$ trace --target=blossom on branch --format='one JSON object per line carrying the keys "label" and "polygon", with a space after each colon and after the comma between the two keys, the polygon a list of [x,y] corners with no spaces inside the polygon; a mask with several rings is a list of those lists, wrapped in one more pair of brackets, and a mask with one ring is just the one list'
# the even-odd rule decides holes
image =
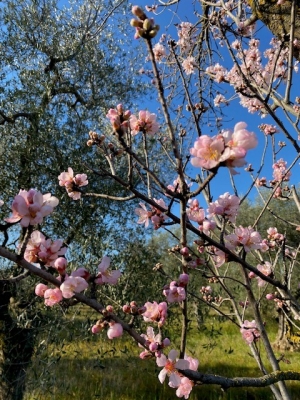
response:
{"label": "blossom on branch", "polygon": [[165,322],[167,317],[167,303],[165,302],[159,303],[155,302],[151,303],[152,302],[146,302],[145,305],[146,311],[142,314],[144,318],[144,321],[149,322],[157,322],[158,326],[162,326]]}
{"label": "blossom on branch", "polygon": [[240,331],[244,340],[250,345],[253,341],[257,341],[260,337],[260,333],[257,327],[255,320],[252,320],[251,322],[247,320],[245,320],[241,327]]}
{"label": "blossom on branch", "polygon": [[159,367],[164,367],[159,373],[158,377],[161,383],[163,383],[167,375],[169,378],[169,384],[171,383],[173,387],[177,387],[180,385],[181,379],[179,374],[178,369],[184,370],[189,368],[189,362],[186,360],[178,359],[178,352],[174,349],[169,352],[168,358],[163,354],[159,357],[156,358],[156,362]]}
{"label": "blossom on branch", "polygon": [[12,223],[20,221],[20,225],[23,227],[27,227],[31,225],[41,224],[43,222],[43,218],[47,216],[53,212],[54,208],[58,205],[59,201],[56,197],[53,196],[49,193],[44,195],[40,192],[34,189],[30,189],[29,191],[24,190],[20,190],[19,194],[15,197],[11,206],[13,214],[11,217],[4,219],[8,222]]}
{"label": "blossom on branch", "polygon": [[138,119],[135,115],[130,116],[130,123],[131,133],[134,137],[136,135],[140,132],[147,133],[151,135],[153,135],[158,132],[159,128],[159,125],[156,120],[156,114],[152,113],[148,111],[139,111]]}
{"label": "blossom on branch", "polygon": [[112,270],[108,271],[108,269],[110,265],[110,258],[106,256],[104,256],[101,262],[98,266],[99,273],[98,274],[95,280],[95,283],[102,285],[106,283],[113,285],[116,285],[118,280],[121,276],[121,272],[118,270]]}
{"label": "blossom on branch", "polygon": [[58,177],[60,186],[65,186],[66,189],[69,196],[70,197],[74,200],[79,200],[81,197],[81,192],[77,191],[76,188],[82,187],[87,185],[88,184],[87,175],[85,174],[78,174],[74,176],[74,174],[73,169],[69,167],[67,172],[62,172]]}
{"label": "blossom on branch", "polygon": [[54,266],[55,261],[61,256],[65,255],[68,247],[63,247],[63,240],[60,239],[53,241],[51,239],[47,239],[41,232],[37,231],[33,231],[26,247],[24,257],[26,261],[34,263],[37,262],[41,262],[47,266]]}
{"label": "blossom on branch", "polygon": [[84,290],[88,288],[88,284],[85,279],[81,278],[83,277],[77,277],[71,276],[66,278],[64,282],[61,284],[60,289],[64,298],[69,298],[73,297],[75,293],[79,293]]}

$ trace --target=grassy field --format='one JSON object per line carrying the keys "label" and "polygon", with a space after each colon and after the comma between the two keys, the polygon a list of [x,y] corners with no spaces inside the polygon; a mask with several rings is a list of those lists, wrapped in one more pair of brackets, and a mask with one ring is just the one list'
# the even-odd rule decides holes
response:
{"label": "grassy field", "polygon": [[[93,337],[87,329],[84,333],[75,321],[69,321],[60,331],[58,335],[54,335],[55,326],[47,332],[47,336],[39,342],[33,364],[29,372],[25,400],[91,400],[95,399],[112,400],[167,400],[176,399],[175,390],[168,387],[167,382],[162,386],[156,377],[160,370],[154,360],[140,360],[138,356],[140,350],[134,342],[126,336],[112,341],[108,340],[105,333]],[[218,374],[230,377],[237,376],[259,376],[260,374],[246,344],[242,339],[238,329],[227,323],[222,323],[212,317],[203,326],[200,331],[195,328],[192,330],[186,352],[200,360],[199,368],[202,372]],[[233,389],[223,392],[219,387],[206,385],[193,388],[190,400],[237,400],[272,399],[269,389],[258,390],[248,389]],[[289,370],[298,369],[300,358],[300,353],[285,353],[285,358],[289,360],[290,364],[282,363],[282,369]],[[287,383],[293,399],[300,399],[300,383]],[[178,343],[173,341],[171,348],[178,348]],[[270,336],[275,337],[275,325]]]}

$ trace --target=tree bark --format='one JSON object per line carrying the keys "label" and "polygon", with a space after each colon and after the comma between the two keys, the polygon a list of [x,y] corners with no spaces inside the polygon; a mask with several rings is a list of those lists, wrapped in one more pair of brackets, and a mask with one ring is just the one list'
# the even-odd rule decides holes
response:
{"label": "tree bark", "polygon": [[33,328],[26,328],[18,326],[15,318],[11,315],[10,302],[15,290],[12,284],[0,282],[0,399],[11,400],[22,400],[25,392],[25,386],[26,370],[30,364],[34,348],[35,332]]}
{"label": "tree bark", "polygon": [[[291,29],[291,21],[292,1],[286,1],[280,5],[277,4],[278,0],[248,0],[251,7],[253,14],[264,23],[277,38],[286,43],[287,47],[289,45],[289,41]],[[294,35],[294,39],[300,40],[300,20],[299,16],[300,8],[300,4],[299,0],[295,0],[295,11],[296,15],[295,22]],[[300,60],[300,49],[294,46],[294,57],[298,60]]]}

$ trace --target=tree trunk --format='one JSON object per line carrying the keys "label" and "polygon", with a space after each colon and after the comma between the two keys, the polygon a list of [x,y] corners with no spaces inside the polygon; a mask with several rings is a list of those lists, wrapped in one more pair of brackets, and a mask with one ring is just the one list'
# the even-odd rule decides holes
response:
{"label": "tree trunk", "polygon": [[26,371],[30,363],[34,348],[35,329],[31,328],[18,327],[16,319],[11,315],[10,304],[10,300],[13,296],[14,292],[14,287],[10,284],[1,282],[0,285],[0,399],[11,400],[22,400],[25,390],[25,385]]}
{"label": "tree trunk", "polygon": [[278,316],[279,316],[277,337],[274,345],[278,350],[285,351],[299,351],[300,347],[300,334],[293,332],[293,328],[290,323],[287,319],[285,314],[281,308],[278,308]]}
{"label": "tree trunk", "polygon": [[[249,0],[250,5],[253,13],[266,25],[275,36],[282,41],[288,46],[291,28],[291,19],[292,3],[291,1],[287,1],[280,5],[278,4],[278,0]],[[296,14],[294,30],[294,39],[300,40],[300,33],[299,4],[298,0],[295,3],[295,14]],[[294,57],[300,61],[300,50],[296,45],[294,48]]]}

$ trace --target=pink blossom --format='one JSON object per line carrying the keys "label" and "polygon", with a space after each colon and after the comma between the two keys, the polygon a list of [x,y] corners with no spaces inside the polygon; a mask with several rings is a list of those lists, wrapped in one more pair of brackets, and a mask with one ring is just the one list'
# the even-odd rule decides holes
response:
{"label": "pink blossom", "polygon": [[63,298],[61,290],[57,288],[53,289],[47,289],[44,293],[45,305],[50,306],[52,306],[60,302]]}
{"label": "pink blossom", "polygon": [[[147,334],[141,334],[141,335],[146,341],[146,345],[149,349],[149,351],[147,350],[141,353],[140,356],[142,359],[152,355],[151,352],[160,352],[161,349],[170,345],[170,340],[166,337],[162,342],[162,337],[160,333],[156,335],[155,336],[154,329],[151,327],[147,327]],[[141,345],[138,346],[142,347]]]}
{"label": "pink blossom", "polygon": [[152,212],[147,210],[146,206],[143,202],[139,203],[140,207],[135,209],[135,213],[139,216],[138,224],[145,224],[146,229],[149,225],[149,222],[152,215]]}
{"label": "pink blossom", "polygon": [[249,344],[250,344],[254,341],[256,341],[259,339],[260,335],[260,334],[257,328],[255,320],[251,321],[245,320],[241,327],[240,331],[242,334],[243,339]]}
{"label": "pink blossom", "polygon": [[134,115],[131,116],[130,119],[131,134],[134,136],[140,132],[148,133],[149,134],[153,135],[158,132],[159,128],[159,125],[156,120],[156,115],[153,113],[148,112],[150,111],[139,111],[139,115],[138,118]]}
{"label": "pink blossom", "polygon": [[177,286],[177,285],[176,281],[172,286],[172,282],[169,287],[169,288],[163,290],[163,294],[166,296],[167,300],[169,303],[176,302],[180,302],[186,299],[186,293],[184,288],[182,287]]}
{"label": "pink blossom", "polygon": [[223,137],[219,136],[210,137],[206,135],[202,135],[204,136],[199,137],[194,144],[194,147],[190,149],[191,155],[195,157],[191,159],[191,164],[196,167],[202,167],[206,169],[211,169],[219,165],[221,161],[221,157],[223,152],[225,148]]}
{"label": "pink blossom", "polygon": [[95,324],[91,329],[91,330],[93,334],[97,334],[101,332],[103,328],[99,325]]}
{"label": "pink blossom", "polygon": [[109,324],[110,326],[107,332],[107,335],[109,339],[111,339],[122,336],[123,332],[123,328],[121,324],[113,321],[109,322]]}
{"label": "pink blossom", "polygon": [[87,185],[88,184],[87,175],[85,174],[77,174],[74,178],[74,173],[72,168],[69,167],[67,172],[62,172],[58,177],[60,186],[65,186],[66,189],[69,196],[70,197],[74,199],[72,200],[77,200],[81,198],[81,192],[77,191],[76,188],[82,187]]}
{"label": "pink blossom", "polygon": [[124,111],[122,104],[118,104],[116,108],[117,109],[111,109],[109,110],[107,115],[106,116],[110,121],[114,131],[126,131],[129,126],[129,122],[128,122],[131,115],[131,111],[129,110]]}
{"label": "pink blossom", "polygon": [[163,383],[167,375],[169,376],[169,384],[173,385],[173,387],[178,387],[180,383],[180,376],[177,370],[178,369],[184,370],[189,368],[189,361],[181,359],[177,360],[178,352],[175,350],[171,350],[169,353],[168,358],[163,354],[159,357],[156,358],[156,362],[159,367],[164,367],[159,373],[158,377],[161,383]]}
{"label": "pink blossom", "polygon": [[241,226],[236,228],[233,234],[226,235],[225,238],[226,247],[231,250],[234,250],[235,247],[239,245],[243,245],[246,252],[253,250],[260,250],[265,251],[266,249],[265,243],[263,243],[262,239],[259,232],[255,231],[252,227],[245,228]]}
{"label": "pink blossom", "polygon": [[87,269],[80,267],[82,268],[79,268],[71,273],[71,276],[77,277],[81,277],[87,281],[90,277],[90,274],[88,270]]}
{"label": "pink blossom", "polygon": [[104,256],[101,262],[98,266],[99,274],[98,272],[97,278],[94,282],[98,284],[103,284],[107,283],[113,285],[117,284],[117,282],[121,275],[121,272],[118,270],[112,270],[108,271],[108,269],[110,265],[110,258],[106,256]]}
{"label": "pink blossom", "polygon": [[64,298],[69,298],[73,297],[75,293],[78,293],[84,290],[88,287],[88,282],[87,284],[86,280],[81,277],[75,277],[71,276],[66,278],[64,282],[61,284],[60,289]]}
{"label": "pink blossom", "polygon": [[166,50],[164,46],[160,43],[156,43],[154,47],[153,46],[153,51],[156,62],[157,60],[160,63],[165,56],[166,58]]}
{"label": "pink blossom", "polygon": [[37,285],[35,289],[35,293],[37,296],[44,297],[44,294],[45,292],[48,288],[48,286],[44,284],[40,283],[38,284]]}
{"label": "pink blossom", "polygon": [[215,107],[220,107],[221,103],[223,103],[227,105],[228,105],[228,101],[226,99],[222,94],[219,94],[215,97],[214,102]]}
{"label": "pink blossom", "polygon": [[[168,185],[167,188],[173,192],[180,193],[180,181],[179,177],[173,181],[173,185]],[[187,183],[189,182],[185,181],[187,187],[190,188],[192,185],[192,183]]]}
{"label": "pink blossom", "polygon": [[46,239],[42,233],[38,231],[33,231],[31,235],[25,250],[24,258],[29,262],[41,262],[48,266],[54,266],[55,260],[60,256],[64,256],[67,250],[67,247],[63,247],[63,240],[60,239],[53,241],[50,239]]}
{"label": "pink blossom", "polygon": [[57,198],[48,193],[44,195],[40,192],[34,189],[30,189],[28,192],[25,190],[20,190],[19,194],[15,198],[13,201],[12,206],[13,215],[11,217],[4,219],[8,222],[12,223],[20,221],[21,227],[27,227],[30,225],[42,224],[44,217],[52,213],[54,209],[58,204],[59,202]]}
{"label": "pink blossom", "polygon": [[210,203],[208,210],[209,216],[210,217],[214,215],[220,215],[229,220],[230,222],[235,223],[235,220],[238,212],[239,206],[240,201],[238,197],[234,195],[230,195],[227,191],[226,193],[220,196],[214,203]]}
{"label": "pink blossom", "polygon": [[191,56],[189,56],[182,62],[182,66],[184,70],[187,75],[193,74],[195,69],[196,64],[195,62],[195,58]]}
{"label": "pink blossom", "polygon": [[183,22],[177,25],[178,32],[178,35],[179,39],[177,43],[181,50],[181,53],[186,53],[190,50],[192,45],[193,45],[195,38],[196,29],[191,22]]}
{"label": "pink blossom", "polygon": [[148,322],[158,322],[158,326],[162,326],[165,323],[167,315],[167,303],[165,302],[159,303],[155,302],[151,303],[152,302],[147,302],[145,303],[146,311],[142,314],[143,316],[145,321]]}
{"label": "pink blossom", "polygon": [[247,124],[243,122],[240,122],[235,125],[233,132],[229,130],[222,132],[223,138],[224,136],[225,144],[226,148],[223,155],[222,160],[233,159],[238,159],[243,158],[246,154],[247,150],[253,149],[257,146],[258,142],[256,135],[252,132],[249,132],[246,128]]}
{"label": "pink blossom", "polygon": [[273,177],[275,182],[289,181],[289,180],[291,176],[291,171],[287,172],[287,162],[285,161],[281,158],[281,159],[274,163],[272,167],[273,169]]}
{"label": "pink blossom", "polygon": [[[185,397],[183,398],[188,399],[194,385],[194,384],[191,380],[186,377],[181,377],[179,386],[177,388],[176,392],[176,396],[180,398]],[[169,385],[172,387],[170,384]]]}
{"label": "pink blossom", "polygon": [[270,301],[270,300],[274,300],[276,298],[276,294],[271,293],[267,293],[269,294],[266,294],[266,299]]}
{"label": "pink blossom", "polygon": [[64,275],[67,265],[67,261],[64,257],[60,257],[56,259],[54,263],[54,268],[57,269],[57,270],[60,275]]}
{"label": "pink blossom", "polygon": [[213,260],[215,264],[215,267],[218,268],[222,265],[227,262],[227,257],[226,253],[225,253],[221,250],[215,247],[214,247],[211,249],[213,253],[212,256]]}
{"label": "pink blossom", "polygon": [[[271,263],[267,261],[262,264],[257,265],[257,269],[263,274],[267,276],[270,276],[272,273],[272,265],[270,264]],[[262,279],[263,278],[257,277],[258,282],[258,286],[261,287],[265,286],[268,283]]]}

